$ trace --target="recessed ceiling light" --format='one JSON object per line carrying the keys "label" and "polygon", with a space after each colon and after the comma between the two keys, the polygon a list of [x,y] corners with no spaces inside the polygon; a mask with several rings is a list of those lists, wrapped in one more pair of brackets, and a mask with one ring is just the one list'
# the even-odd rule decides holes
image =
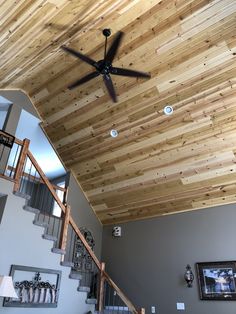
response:
{"label": "recessed ceiling light", "polygon": [[114,129],[113,128],[110,132],[111,137],[115,138],[116,137],[118,136],[118,131]]}
{"label": "recessed ceiling light", "polygon": [[173,112],[173,107],[169,105],[165,106],[163,110],[165,115],[171,115]]}

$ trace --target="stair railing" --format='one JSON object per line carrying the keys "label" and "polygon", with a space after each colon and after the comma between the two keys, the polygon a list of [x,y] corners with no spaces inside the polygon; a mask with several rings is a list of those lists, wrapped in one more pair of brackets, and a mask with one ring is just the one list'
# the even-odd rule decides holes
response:
{"label": "stair railing", "polygon": [[[104,309],[114,306],[122,306],[123,309],[129,311],[126,313],[141,314],[145,314],[145,308],[137,309],[114,282],[105,271],[105,264],[99,261],[70,214],[70,207],[67,203],[67,189],[64,189],[64,197],[62,202],[55,191],[58,189],[63,189],[52,184],[46,176],[36,160],[29,150],[30,141],[27,138],[22,141],[15,139],[15,147],[12,151],[13,156],[9,155],[7,159],[4,171],[0,176],[8,179],[14,182],[14,192],[20,192],[22,193],[30,191],[33,205],[39,207],[39,211],[38,215],[44,215],[42,222],[49,225],[53,225],[53,230],[56,223],[59,236],[58,249],[66,254],[62,258],[62,262],[65,261],[65,258],[69,253],[70,257],[74,249],[71,247],[74,243],[72,238],[78,237],[88,253],[93,262],[94,273],[100,273],[99,282],[94,282],[92,279],[90,284],[93,290],[95,285],[97,290],[98,308],[99,313],[103,313]],[[52,215],[53,217],[52,204],[56,202],[61,210],[62,217],[54,217],[53,224],[50,221]],[[46,204],[50,203],[50,208],[45,211],[45,204],[43,201],[41,195],[43,189],[47,199]],[[115,298],[113,298],[114,304],[110,304],[109,293],[112,293]],[[71,267],[73,267],[72,259],[71,261]],[[39,193],[40,197],[36,198]],[[1,153],[0,155],[0,162],[1,160]],[[67,240],[71,237],[70,241]]]}

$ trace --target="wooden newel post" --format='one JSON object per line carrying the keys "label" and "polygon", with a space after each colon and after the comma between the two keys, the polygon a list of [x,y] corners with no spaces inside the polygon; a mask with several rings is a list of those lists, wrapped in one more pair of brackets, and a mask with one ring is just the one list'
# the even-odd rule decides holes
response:
{"label": "wooden newel post", "polygon": [[65,206],[65,212],[63,216],[61,232],[60,241],[60,249],[62,250],[66,250],[67,238],[68,234],[68,230],[70,217],[70,213],[71,209],[69,205]]}
{"label": "wooden newel post", "polygon": [[104,283],[105,279],[104,275],[105,267],[105,263],[102,262],[101,265],[100,273],[100,277],[99,294],[98,298],[99,300],[98,307],[98,311],[101,312],[102,312],[103,308],[104,292]]}
{"label": "wooden newel post", "polygon": [[27,157],[28,150],[29,148],[30,140],[28,139],[24,139],[23,141],[23,145],[19,156],[18,163],[16,167],[16,170],[14,178],[15,180],[14,189],[13,187],[14,192],[18,191],[20,186],[20,179],[22,175],[23,171],[24,164]]}

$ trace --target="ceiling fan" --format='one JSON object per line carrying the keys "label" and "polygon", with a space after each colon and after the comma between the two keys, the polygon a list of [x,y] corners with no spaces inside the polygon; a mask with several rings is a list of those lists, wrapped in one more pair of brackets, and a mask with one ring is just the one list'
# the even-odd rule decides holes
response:
{"label": "ceiling fan", "polygon": [[107,39],[111,34],[110,29],[104,29],[103,34],[105,37],[105,42],[104,59],[96,61],[85,55],[71,48],[65,46],[61,46],[62,49],[67,52],[87,63],[95,68],[95,71],[90,73],[82,78],[76,81],[67,88],[72,89],[102,74],[104,83],[111,98],[113,102],[117,102],[117,96],[113,84],[110,74],[124,76],[133,77],[137,77],[150,78],[150,74],[143,72],[122,68],[114,67],[113,68],[112,63],[116,55],[124,33],[122,32],[118,32],[112,43],[110,47],[107,52]]}

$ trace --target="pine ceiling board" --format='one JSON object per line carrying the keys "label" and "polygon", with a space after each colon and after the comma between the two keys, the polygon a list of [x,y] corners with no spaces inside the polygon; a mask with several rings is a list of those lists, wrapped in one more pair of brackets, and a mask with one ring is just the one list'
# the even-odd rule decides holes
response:
{"label": "pine ceiling board", "polygon": [[95,100],[100,97],[104,95],[104,93],[103,89],[99,88],[99,89],[81,99],[81,100],[71,104],[64,109],[65,110],[60,110],[60,111],[52,115],[47,119],[45,124],[51,124],[61,119],[70,114],[74,114],[76,110],[77,110],[85,106],[90,102]]}
{"label": "pine ceiling board", "polygon": [[148,213],[162,210],[166,211],[165,212],[170,210],[171,208],[173,211],[173,205],[174,203],[176,208],[176,203],[182,204],[182,198],[184,198],[183,202],[186,202],[186,200],[191,201],[196,197],[196,198],[200,195],[204,195],[202,194],[208,191],[206,189],[202,189],[198,191],[191,192],[179,198],[174,198],[168,197],[168,201],[167,199],[161,201],[159,200],[154,203],[156,204],[149,204],[147,203],[142,206],[137,205],[133,208],[128,207],[124,206],[123,205],[121,209],[115,209],[115,210],[108,208],[104,210],[100,210],[98,214],[100,220],[104,220],[108,218],[118,216],[122,213],[130,214],[135,215],[138,213],[145,212],[147,213],[147,217],[149,216]]}
{"label": "pine ceiling board", "polygon": [[121,148],[116,148],[111,152],[109,151],[105,151],[102,156],[97,156],[97,159],[99,163],[105,162],[111,158],[114,158],[125,155],[130,151],[136,151],[150,147],[153,145],[159,144],[162,142],[175,137],[186,132],[188,128],[190,132],[195,129],[200,130],[203,126],[208,126],[212,123],[211,122],[209,118],[204,118],[203,121],[191,122],[187,125],[187,123],[183,123],[183,126],[181,126],[176,130],[170,130],[167,135],[166,133],[167,138],[166,138],[161,134],[151,137],[151,135],[149,139],[140,139],[139,143],[132,144],[128,146],[128,149],[122,145]]}
{"label": "pine ceiling board", "polygon": [[[15,52],[14,49],[16,46],[20,52],[22,48],[23,50],[28,42],[32,41],[40,32],[42,30],[43,22],[47,20],[56,8],[54,4],[47,3],[41,7],[33,14],[31,18],[25,21],[21,27],[15,30],[9,37],[10,40],[6,40],[2,44],[0,48],[0,52],[2,53],[2,59],[0,59],[4,61],[4,69],[3,67],[4,73],[2,74],[7,74],[11,69],[11,65],[7,66],[11,59],[10,59]],[[23,54],[16,55],[20,60],[24,59]],[[14,58],[13,61],[14,63]]]}
{"label": "pine ceiling board", "polygon": [[[209,158],[201,160],[186,160],[186,162],[182,162],[174,164],[169,164],[167,163],[163,165],[154,164],[151,170],[147,170],[143,169],[143,175],[136,177],[128,179],[123,180],[120,182],[114,183],[90,190],[85,190],[88,197],[91,196],[101,194],[104,192],[107,192],[121,189],[125,187],[128,188],[136,185],[140,183],[144,183],[154,179],[158,180],[160,178],[165,177],[167,178],[172,175],[177,175],[181,174],[182,180],[185,185],[187,180],[191,180],[192,177],[196,177],[199,175],[194,175],[186,177],[185,172],[186,168],[190,172],[191,170],[198,173],[204,171],[204,174],[208,175],[211,168],[216,168],[225,166],[225,169],[227,169],[226,165],[230,165],[232,167],[236,161],[234,154],[231,152],[227,152],[217,155],[219,156],[213,156]],[[233,173],[232,169],[229,170]],[[192,180],[187,182],[193,182]]]}
{"label": "pine ceiling board", "polygon": [[[0,31],[1,79],[0,88],[21,88],[30,96],[43,120],[43,127],[66,166],[75,174],[87,197],[101,221],[106,224],[141,219],[202,208],[235,201],[236,172],[235,167],[236,133],[236,4],[235,0],[111,0],[87,1],[23,0],[16,3],[12,0],[0,1],[1,27]],[[63,44],[75,48],[97,60],[104,54],[104,38],[101,32],[104,27],[110,27],[112,31],[109,44],[119,29],[126,34],[113,65],[151,72],[151,78],[147,80],[113,76],[118,98],[117,104],[112,103],[100,77],[69,91],[67,86],[92,70],[90,66],[74,58],[60,49]],[[174,114],[168,117],[163,114],[163,107],[168,104],[174,107]],[[110,128],[116,128],[120,135],[115,139],[109,136]]]}
{"label": "pine ceiling board", "polygon": [[[61,35],[56,37],[54,41],[52,41],[52,43],[55,47],[55,43],[57,46],[61,43],[65,43],[65,39],[69,40],[76,35],[77,37],[80,32],[82,25],[87,28],[93,26],[101,20],[99,17],[95,22],[93,20],[92,25],[83,24],[85,23],[84,18],[87,18],[87,14],[92,10],[92,11],[95,17],[98,13],[95,8],[100,9],[99,4],[101,5],[103,2],[105,5],[109,2],[102,0],[101,0],[94,5],[89,8],[85,9],[85,14],[79,14],[82,12],[77,12],[78,15],[76,23],[71,24],[73,25],[72,30],[69,31],[65,28]],[[59,68],[58,63],[61,58],[65,53],[61,51],[61,49],[58,50],[61,52],[57,59],[55,61],[55,55],[53,59],[53,60],[57,65],[56,69],[55,70],[50,63],[50,67],[51,72],[43,71],[47,73],[46,77],[48,82],[49,82],[48,77],[52,74],[55,78],[55,74]],[[32,88],[33,87],[35,90],[35,86],[37,82],[37,78],[39,79],[39,82],[42,81],[42,75],[38,76],[35,78],[33,78],[35,83],[32,87],[32,84],[31,86],[31,90]],[[44,49],[43,54],[44,52],[44,59],[50,59],[50,54],[46,54],[47,50]],[[40,63],[42,56],[42,52],[39,57],[39,65],[42,69],[42,65]],[[43,69],[44,67],[44,70],[47,65],[47,64],[46,60],[44,60]],[[77,23],[80,22],[81,24]],[[120,2],[119,0],[118,3]],[[49,69],[49,64],[48,67]],[[31,92],[32,95],[32,90]]]}
{"label": "pine ceiling board", "polygon": [[[101,167],[106,167],[109,165],[114,165],[118,171],[119,175],[124,175],[128,177],[131,172],[135,170],[137,174],[140,174],[140,170],[145,165],[140,165],[140,167],[136,167],[135,162],[139,160],[147,160],[147,163],[155,157],[170,163],[175,163],[175,157],[176,155],[176,163],[178,159],[190,158],[196,155],[195,159],[203,158],[207,154],[211,155],[216,154],[216,152],[226,152],[235,147],[235,130],[232,130],[232,125],[230,128],[224,123],[225,130],[223,132],[228,132],[222,137],[222,129],[213,132],[213,130],[208,128],[208,134],[203,132],[201,136],[198,133],[198,140],[196,143],[196,134],[189,137],[186,136],[179,141],[175,143],[171,142],[171,146],[169,142],[162,144],[161,149],[157,148],[155,153],[152,148],[147,157],[146,150],[141,155],[141,159],[139,156],[136,160],[134,157],[135,155],[130,154],[126,156],[121,160],[117,159],[112,163],[104,163]],[[108,179],[113,180],[117,177],[116,173],[112,177],[110,173],[108,174],[99,174],[96,179],[97,182]],[[86,178],[80,178],[80,180],[91,180],[91,176]],[[206,138],[209,141],[207,146]],[[232,131],[229,134],[228,129]],[[92,177],[94,182],[95,179]]]}
{"label": "pine ceiling board", "polygon": [[[89,42],[94,46],[99,43],[99,46],[102,48],[104,44],[103,38],[101,34],[101,29],[107,25],[111,23],[112,25],[112,32],[114,33],[119,30],[127,23],[130,23],[130,19],[135,20],[136,12],[142,10],[142,14],[144,14],[146,10],[153,6],[161,0],[156,0],[154,1],[146,1],[144,4],[144,1],[140,1],[135,7],[137,7],[135,12],[134,8],[126,13],[119,17],[114,18],[114,13],[110,17],[105,16],[100,20],[98,25],[93,25],[94,29],[94,32],[90,31],[85,31],[85,35],[83,37],[83,32],[77,32],[79,38],[79,42],[73,45],[75,48],[79,45],[78,49],[80,49],[86,53],[89,53],[90,56],[95,56],[91,52],[84,49],[84,46],[87,47],[86,43]],[[59,73],[61,77],[60,66],[58,68],[58,62],[53,61],[55,65],[50,65],[51,70],[55,73]],[[74,59],[68,56],[68,63],[74,64]],[[45,76],[46,81],[45,84],[49,83],[51,81]],[[118,3],[122,3],[122,1],[116,1]],[[93,36],[95,32],[96,36]],[[55,84],[56,87],[59,84]],[[27,89],[27,86],[23,87]],[[124,3],[128,1],[123,1]],[[63,70],[63,65],[61,67]],[[96,49],[92,51],[96,51]],[[41,77],[41,81],[43,80]],[[40,85],[40,80],[39,83]]]}
{"label": "pine ceiling board", "polygon": [[[84,19],[79,19],[79,20],[82,24],[83,25],[78,24],[79,25],[73,23],[72,26],[72,31],[64,30],[60,36],[55,38],[54,42],[54,46],[58,46],[60,43],[65,43],[65,40],[70,40],[72,36],[79,36],[76,34],[80,33],[82,26],[83,26],[89,29],[90,28],[102,20],[102,15],[109,12],[112,8],[107,5],[112,2],[112,7],[115,7],[117,2],[119,4],[124,2],[124,0],[117,0],[115,4],[114,4],[112,0],[108,1],[101,0],[92,6],[95,10],[91,8],[86,7],[86,1],[84,6],[85,8],[85,14],[82,14],[82,18],[88,19],[87,13],[91,11],[93,15],[89,14],[90,18],[89,26],[88,24],[84,25],[83,24]],[[44,50],[40,52],[42,53],[36,57],[38,57],[38,61],[40,64],[42,59],[42,55],[43,55],[45,60],[53,56],[48,51],[44,49]],[[105,9],[107,10],[101,12],[100,17],[95,14],[99,12],[97,12],[96,9],[100,10],[99,4],[101,4],[104,3],[104,6],[109,8]],[[37,78],[38,78],[40,83],[42,79],[41,73],[43,73],[41,71],[39,76],[39,72],[37,76],[33,78],[34,80],[35,82],[33,86],[31,85],[31,89],[35,86],[37,82]],[[46,77],[48,82],[48,76],[52,74],[56,73],[56,70],[50,65],[51,70]],[[45,69],[45,63],[46,63],[45,61],[43,65],[39,64],[40,67]],[[32,78],[27,78],[32,82]],[[81,12],[77,12],[78,16]],[[94,21],[94,16],[96,17],[95,22]],[[55,63],[55,56],[53,59]],[[51,42],[50,41],[50,46],[52,46]],[[59,62],[59,58],[57,61]],[[32,91],[30,94],[32,95]]]}
{"label": "pine ceiling board", "polygon": [[[111,116],[112,112],[114,111],[114,107],[119,106],[119,104],[112,103],[108,98],[108,96],[106,93],[106,100],[104,103],[102,98],[98,99],[92,103],[78,111],[77,114],[79,114],[79,119],[77,118],[71,120],[70,123],[65,123],[65,127],[68,126],[66,133],[78,131],[81,127],[90,125],[100,121],[103,119],[105,114]],[[130,99],[144,91],[149,92],[155,82],[152,79],[145,81],[140,85],[138,90],[137,86],[132,88],[119,97],[119,98],[122,103],[122,99],[126,100]],[[58,132],[54,130],[54,133],[50,135],[56,140],[58,136]],[[64,137],[68,134],[64,133]]]}
{"label": "pine ceiling board", "polygon": [[[96,129],[96,124],[93,123],[93,137],[102,136],[109,141],[109,147],[120,146],[125,140],[127,143],[127,134],[122,135],[126,128],[131,128],[127,116],[124,119],[124,114],[128,114],[127,113],[128,104],[124,104],[125,112],[120,110],[122,108],[122,104],[111,110],[112,115],[109,115],[107,119],[104,118],[105,114],[102,117],[102,121],[98,123],[105,125],[99,133]],[[70,146],[66,146],[59,149],[60,153],[64,155],[64,157],[71,154],[75,153],[75,148],[82,150],[89,148],[89,141],[85,142],[83,140],[79,142],[77,141],[73,142]],[[112,127],[118,127],[118,124],[123,128],[120,130],[120,134],[119,138],[115,141],[110,137],[109,132]],[[142,103],[142,93],[136,101],[139,106],[144,106],[146,105],[145,101],[150,97],[145,92],[144,98],[146,99]],[[97,154],[100,154],[100,150],[104,151],[107,148],[98,142],[96,146],[96,150]],[[120,112],[120,116],[122,116],[122,120],[119,124],[119,119],[117,119],[117,115],[114,114],[115,111]],[[130,110],[135,110],[136,106],[131,102]],[[143,121],[142,125],[141,129],[146,129]],[[83,158],[89,153],[88,149],[85,156],[83,153]],[[112,123],[111,119],[117,123]],[[91,147],[91,152],[93,155],[93,150]],[[156,93],[156,88],[153,93]]]}
{"label": "pine ceiling board", "polygon": [[155,197],[147,200],[128,204],[123,204],[122,206],[110,207],[108,209],[107,205],[96,205],[99,209],[99,215],[109,215],[109,213],[116,213],[114,212],[125,210],[131,212],[134,210],[137,210],[142,209],[146,207],[153,207],[157,205],[155,204],[162,204],[175,201],[175,200],[179,200],[188,198],[189,199],[193,199],[194,197],[203,195],[203,193],[208,193],[211,189],[204,187],[200,188],[193,191],[189,191],[185,192],[177,193],[174,195],[169,195],[168,198],[166,196],[162,197],[156,198]]}

